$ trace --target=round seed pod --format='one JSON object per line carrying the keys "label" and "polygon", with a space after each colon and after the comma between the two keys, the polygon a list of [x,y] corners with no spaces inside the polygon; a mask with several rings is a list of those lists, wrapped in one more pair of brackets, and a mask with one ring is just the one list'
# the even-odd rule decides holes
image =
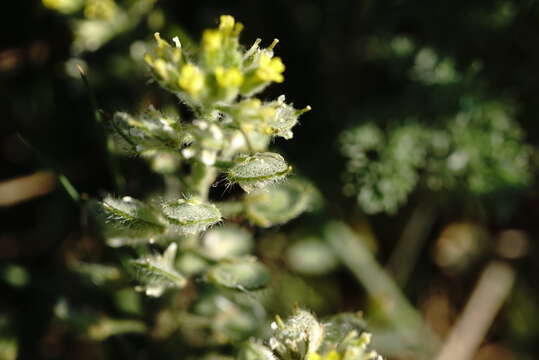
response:
{"label": "round seed pod", "polygon": [[243,156],[239,157],[234,161],[237,163],[228,170],[227,178],[232,183],[237,183],[248,193],[254,190],[264,188],[269,185],[285,178],[288,173],[293,169],[288,165],[282,156],[278,154],[269,152],[255,154],[250,156]]}
{"label": "round seed pod", "polygon": [[227,262],[222,262],[214,266],[208,271],[207,276],[208,280],[213,283],[227,288],[247,290],[256,290],[264,287],[269,282],[269,274],[267,270],[263,265],[251,258],[246,257]]}
{"label": "round seed pod", "polygon": [[171,226],[171,229],[181,234],[195,234],[205,230],[210,226],[221,221],[222,218],[219,210],[214,204],[204,203],[195,199],[186,200],[184,199],[180,199],[173,202],[165,203],[162,208],[163,214]]}
{"label": "round seed pod", "polygon": [[262,227],[268,227],[279,224],[283,224],[295,218],[304,212],[318,207],[321,201],[321,197],[316,188],[308,182],[295,178],[272,187],[266,191],[258,191],[250,193],[244,198],[245,208],[245,215],[252,223]]}
{"label": "round seed pod", "polygon": [[103,201],[92,201],[90,204],[90,210],[95,216],[106,238],[115,238],[144,239],[161,234],[165,231],[165,226],[162,221],[161,217],[155,209],[145,203],[128,196],[121,198],[106,197]]}

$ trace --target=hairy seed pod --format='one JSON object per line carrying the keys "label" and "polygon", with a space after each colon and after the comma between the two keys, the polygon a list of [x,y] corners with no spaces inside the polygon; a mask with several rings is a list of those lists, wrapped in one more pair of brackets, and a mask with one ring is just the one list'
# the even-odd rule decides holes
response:
{"label": "hairy seed pod", "polygon": [[265,286],[269,280],[269,274],[266,268],[260,263],[249,257],[239,258],[226,262],[222,262],[214,266],[208,271],[207,276],[209,281],[215,284],[228,288],[246,290],[256,290]]}
{"label": "hairy seed pod", "polygon": [[168,288],[182,288],[187,282],[186,278],[175,270],[174,265],[177,249],[177,244],[172,242],[162,255],[158,254],[131,261],[130,264],[134,269],[134,273],[138,280],[144,284],[140,289],[145,291],[146,295],[158,297]]}
{"label": "hairy seed pod", "polygon": [[194,199],[187,200],[183,199],[172,202],[166,203],[161,207],[166,219],[171,225],[172,229],[181,234],[194,234],[206,230],[208,227],[221,221],[222,218],[219,210],[215,205],[201,202],[201,201]]}
{"label": "hairy seed pod", "polygon": [[100,202],[94,202],[91,208],[103,227],[104,236],[108,238],[122,238],[139,239],[149,237],[163,233],[165,231],[165,227],[157,211],[148,205],[128,196],[126,196],[120,199],[109,197]]}
{"label": "hairy seed pod", "polygon": [[228,170],[227,178],[232,183],[237,183],[248,193],[254,190],[263,188],[271,184],[279,181],[285,178],[287,174],[291,171],[292,167],[288,165],[282,156],[278,154],[269,152],[255,154],[250,156],[241,156],[236,159],[236,164]]}

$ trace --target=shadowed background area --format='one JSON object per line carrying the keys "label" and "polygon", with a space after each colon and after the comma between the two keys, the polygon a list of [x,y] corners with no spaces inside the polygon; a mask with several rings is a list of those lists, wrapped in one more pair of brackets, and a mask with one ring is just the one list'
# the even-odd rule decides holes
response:
{"label": "shadowed background area", "polygon": [[[378,349],[390,359],[415,359],[414,352],[403,352],[394,333],[409,331],[416,336],[425,322],[439,340],[438,359],[534,359],[539,351],[539,267],[537,246],[539,202],[536,186],[539,98],[539,47],[539,2],[535,1],[299,1],[151,1],[126,19],[112,19],[105,29],[77,26],[89,14],[60,6],[71,1],[11,1],[1,13],[0,55],[0,359],[11,359],[16,348],[21,359],[51,359],[174,358],[173,344],[161,345],[157,326],[150,337],[138,334],[92,337],[59,320],[59,305],[65,299],[82,311],[91,309],[96,316],[133,314],[146,321],[157,311],[142,314],[140,310],[148,301],[113,289],[82,284],[71,264],[78,261],[101,262],[119,260],[89,228],[87,215],[65,190],[67,178],[84,198],[127,194],[140,197],[164,186],[139,157],[109,154],[104,128],[94,119],[91,95],[81,79],[77,65],[86,71],[98,107],[108,113],[139,110],[152,103],[161,108],[174,105],[176,100],[151,83],[142,59],[156,30],[166,39],[179,35],[187,52],[194,48],[202,30],[216,25],[220,14],[230,14],[246,25],[241,42],[249,45],[259,36],[266,47],[275,37],[280,40],[275,52],[286,64],[285,83],[272,85],[262,96],[269,100],[283,94],[300,109],[309,104],[314,109],[303,116],[292,141],[276,141],[273,146],[284,152],[297,174],[313,180],[325,199],[323,211],[258,234],[257,253],[267,265],[286,268],[286,273],[275,271],[276,282],[292,295],[273,304],[269,312],[289,312],[294,302],[307,306],[321,316],[342,311],[364,310],[379,339]],[[458,127],[467,118],[481,118],[476,128]],[[348,223],[347,229],[325,221],[329,218]],[[115,1],[125,8],[141,0]],[[436,152],[445,140],[451,150]],[[357,137],[342,135],[360,127]],[[470,165],[461,171],[462,155]],[[218,198],[224,190],[219,187],[212,196]],[[471,354],[455,355],[458,347]],[[439,170],[446,162],[451,171]]]}

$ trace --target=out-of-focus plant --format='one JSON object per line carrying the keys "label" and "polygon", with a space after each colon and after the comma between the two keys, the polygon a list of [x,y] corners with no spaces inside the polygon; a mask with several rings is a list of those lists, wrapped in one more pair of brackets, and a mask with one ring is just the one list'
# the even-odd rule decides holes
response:
{"label": "out-of-focus plant", "polygon": [[[204,31],[201,52],[195,56],[184,53],[178,38],[173,39],[173,46],[156,34],[156,47],[145,57],[155,79],[161,86],[175,94],[193,115],[191,119],[180,120],[178,116],[162,113],[152,107],[142,114],[116,113],[110,121],[111,130],[127,151],[149,159],[155,170],[164,176],[179,179],[180,185],[160,200],[143,202],[127,196],[120,198],[109,197],[95,203],[95,210],[102,220],[102,229],[110,244],[117,246],[133,244],[157,244],[168,247],[163,255],[146,255],[131,263],[136,276],[140,278],[147,295],[160,296],[168,287],[184,288],[191,273],[199,275],[208,281],[227,288],[252,290],[262,287],[267,277],[264,267],[248,256],[252,246],[250,233],[237,226],[226,225],[203,234],[211,226],[222,222],[224,217],[242,217],[256,225],[269,226],[286,222],[310,207],[314,192],[308,192],[309,184],[296,179],[291,185],[281,183],[292,169],[280,154],[266,151],[272,137],[291,138],[298,116],[309,109],[298,110],[284,102],[284,95],[276,101],[265,102],[253,97],[271,83],[283,81],[284,66],[279,58],[273,56],[274,41],[269,48],[259,48],[259,39],[246,51],[240,46],[238,39],[243,26],[229,16],[222,16],[219,28]],[[211,202],[209,195],[210,189],[220,175],[229,185],[238,184],[248,195],[217,203]],[[175,260],[188,252],[198,259],[198,267],[177,268]],[[298,206],[289,206],[289,198],[294,199]],[[160,166],[164,159],[168,162],[168,166]],[[275,193],[273,197],[268,197],[266,192]],[[268,185],[278,184],[268,190]]]}
{"label": "out-of-focus plant", "polygon": [[410,193],[419,186],[434,191],[450,191],[461,190],[478,197],[483,197],[500,192],[515,189],[522,189],[529,185],[532,177],[530,159],[531,147],[525,143],[524,134],[517,122],[513,118],[513,111],[508,105],[498,101],[480,101],[469,99],[462,102],[468,104],[446,123],[445,128],[428,127],[413,121],[393,127],[386,132],[373,123],[368,123],[347,131],[341,136],[341,151],[348,158],[344,191],[347,195],[356,196],[358,203],[365,212],[370,214],[384,212],[393,213],[405,203]]}
{"label": "out-of-focus plant", "polygon": [[114,0],[42,0],[43,5],[62,14],[70,16],[72,20],[73,36],[72,50],[76,54],[88,51],[95,51],[115,37],[134,28],[150,11],[157,0],[136,0],[119,3]]}
{"label": "out-of-focus plant", "polygon": [[[254,237],[248,226],[268,227],[286,223],[317,204],[320,195],[308,181],[297,178],[285,181],[292,168],[280,154],[268,150],[271,140],[277,137],[291,139],[299,116],[311,108],[296,109],[281,96],[273,101],[262,101],[255,96],[273,82],[282,82],[285,68],[280,58],[274,56],[275,39],[268,48],[260,48],[260,38],[246,50],[239,44],[239,36],[243,26],[227,15],[221,17],[219,27],[204,31],[199,52],[193,53],[184,51],[178,37],[170,43],[155,33],[155,47],[144,57],[156,83],[176,96],[181,103],[182,111],[161,112],[152,106],[139,115],[122,112],[106,117],[109,130],[119,149],[130,156],[138,156],[147,160],[152,170],[163,177],[166,189],[162,195],[153,195],[142,201],[129,196],[108,196],[100,200],[89,200],[88,206],[109,246],[119,248],[125,272],[114,266],[76,262],[72,264],[73,270],[98,286],[118,281],[130,274],[138,281],[136,289],[152,297],[164,297],[167,304],[156,315],[156,325],[152,332],[154,338],[165,339],[178,331],[186,343],[196,347],[239,343],[256,333],[265,320],[265,308],[249,293],[264,287],[269,279],[269,270],[253,256]],[[72,323],[84,334],[93,339],[103,339],[117,333],[146,331],[146,325],[138,321],[103,318],[98,321],[89,314],[78,314],[63,305],[58,307],[57,318],[66,323]],[[244,190],[244,194],[232,193],[215,201],[211,194],[211,188],[222,184],[225,190],[235,185]],[[182,289],[186,295],[181,305],[175,302],[172,289]],[[126,306],[134,312],[141,311],[135,306]]]}

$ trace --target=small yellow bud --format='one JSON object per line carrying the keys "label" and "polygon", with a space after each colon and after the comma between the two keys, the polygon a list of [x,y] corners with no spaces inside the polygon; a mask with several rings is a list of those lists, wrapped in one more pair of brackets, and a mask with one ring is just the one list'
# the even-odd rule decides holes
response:
{"label": "small yellow bud", "polygon": [[265,53],[260,54],[259,67],[256,72],[257,77],[263,81],[274,81],[278,83],[283,82],[284,78],[282,74],[286,68],[279,57],[271,57]]}
{"label": "small yellow bud", "polygon": [[319,354],[315,353],[308,353],[306,357],[306,360],[322,360],[322,358]]}
{"label": "small yellow bud", "polygon": [[232,35],[233,36],[238,36],[243,29],[243,24],[239,23],[240,22],[236,23],[235,19],[232,16],[228,15],[223,15],[220,17],[220,21],[219,30],[223,35],[228,36]]}
{"label": "small yellow bud", "polygon": [[233,87],[240,87],[243,82],[243,75],[238,68],[233,67],[225,70],[222,66],[215,69],[215,74],[218,85],[224,88]]}
{"label": "small yellow bud", "polygon": [[275,108],[266,106],[267,107],[263,107],[260,111],[260,115],[265,119],[269,119],[274,117],[275,115],[276,110]]}
{"label": "small yellow bud", "polygon": [[258,109],[261,105],[262,104],[260,99],[256,98],[251,99],[247,100],[244,103],[246,108],[251,109]]}
{"label": "small yellow bud", "polygon": [[167,81],[168,77],[167,66],[165,61],[161,59],[156,59],[153,64],[153,68],[156,73],[160,78],[160,80]]}
{"label": "small yellow bud", "polygon": [[222,35],[219,31],[210,29],[205,31],[204,30],[202,42],[204,50],[208,52],[212,52],[220,49],[222,44]]}
{"label": "small yellow bud", "polygon": [[144,60],[149,66],[153,66],[154,62],[154,58],[150,53],[146,53],[144,56]]}
{"label": "small yellow bud", "polygon": [[228,15],[224,15],[220,16],[220,21],[219,30],[226,34],[228,34],[232,32],[234,28],[235,23],[235,19],[232,16]]}
{"label": "small yellow bud", "polygon": [[181,68],[179,82],[179,86],[186,91],[192,96],[196,96],[204,86],[204,75],[200,69],[196,66],[194,64],[188,63]]}

